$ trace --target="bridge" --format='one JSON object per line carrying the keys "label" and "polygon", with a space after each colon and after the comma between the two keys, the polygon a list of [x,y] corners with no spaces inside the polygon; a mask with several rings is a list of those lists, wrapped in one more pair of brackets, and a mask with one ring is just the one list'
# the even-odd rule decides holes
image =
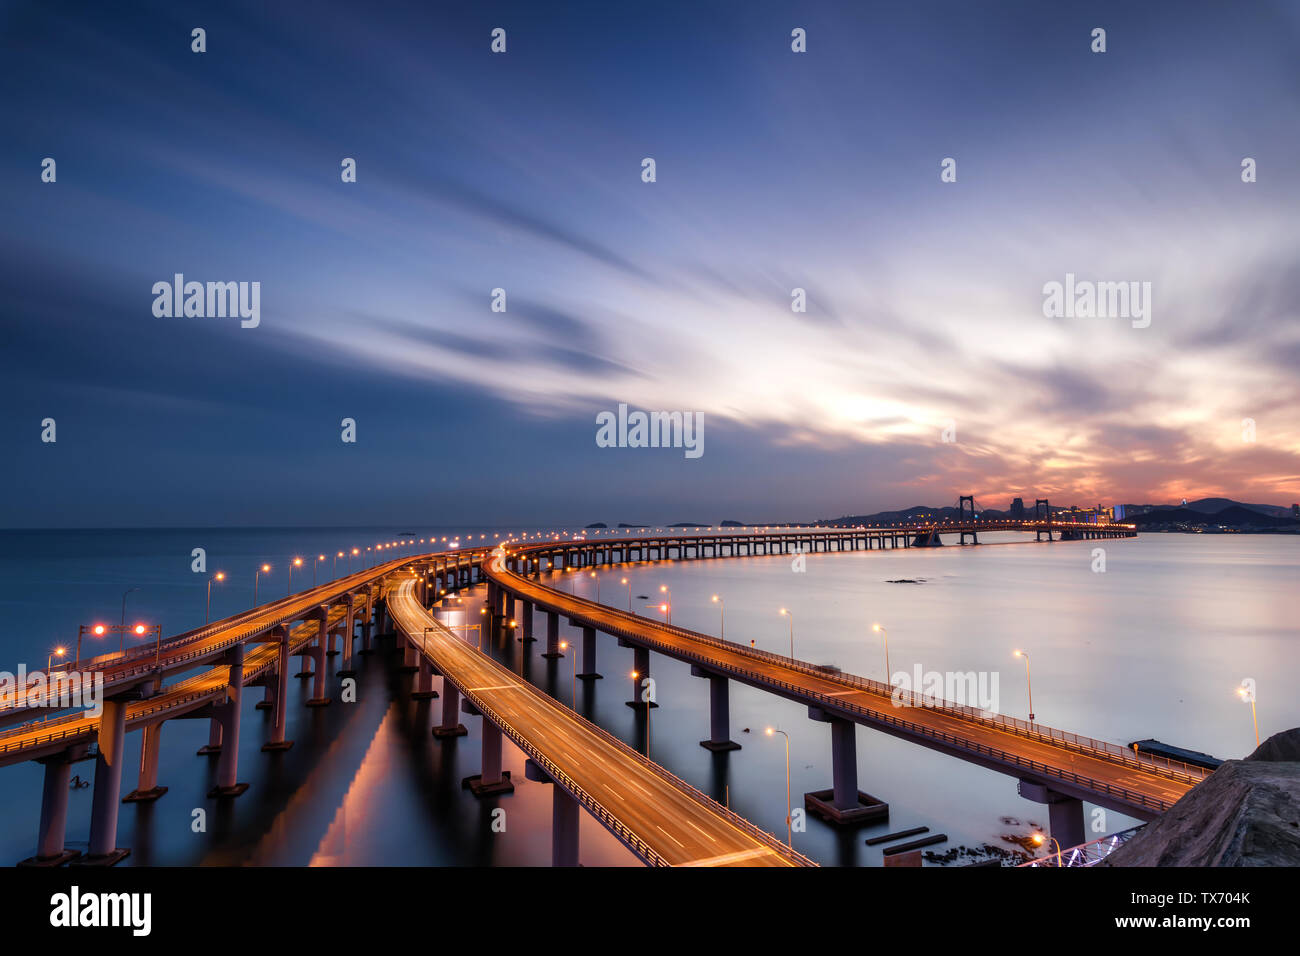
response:
{"label": "bridge", "polygon": [[[805,796],[805,805],[832,824],[852,825],[871,815],[866,795],[857,790],[855,725],[860,723],[1018,778],[1022,795],[1049,805],[1053,833],[1064,846],[1082,842],[1082,800],[1148,820],[1166,809],[1207,772],[1090,738],[906,693],[900,709],[894,687],[646,619],[543,585],[542,571],[634,561],[932,546],[927,536],[962,533],[959,523],[878,528],[749,529],[717,534],[671,534],[542,541],[397,558],[148,647],[80,662],[104,673],[105,702],[99,718],[75,711],[0,731],[0,766],[36,759],[46,767],[36,854],[24,863],[55,866],[80,856],[64,847],[71,763],[93,755],[96,765],[87,863],[114,864],[130,852],[115,845],[119,802],[156,799],[167,791],[156,780],[162,726],[168,719],[209,719],[209,743],[201,752],[219,756],[215,799],[235,799],[247,786],[238,782],[239,713],[244,687],[263,687],[261,706],[274,710],[266,752],[293,746],[284,736],[287,681],[295,656],[313,687],[309,707],[329,704],[328,656],[342,654],[340,677],[352,674],[352,654],[368,652],[380,633],[393,632],[405,650],[407,668],[419,672],[415,696],[437,697],[432,678],[441,676],[442,716],[434,737],[463,734],[456,710],[483,718],[483,771],[470,787],[484,796],[513,787],[500,768],[500,741],[508,737],[528,756],[528,776],[554,784],[553,862],[576,862],[577,809],[586,809],[646,863],[654,865],[809,865],[809,861],[503,668],[431,617],[427,610],[465,587],[487,583],[484,631],[498,637],[519,623],[522,641],[532,639],[534,610],[547,613],[547,656],[559,657],[559,615],[582,629],[582,680],[596,680],[596,632],[610,634],[634,650],[638,675],[648,678],[651,651],[689,662],[711,688],[710,750],[730,750],[727,687],[732,679],[807,705],[810,718],[830,724],[833,756],[831,787]],[[144,733],[137,787],[121,797],[125,733]],[[13,694],[0,703],[0,721],[11,723],[56,703],[47,697]],[[1130,526],[1070,527],[1052,520],[1052,532],[1131,537]],[[1040,532],[1046,522],[974,522],[980,529]]]}

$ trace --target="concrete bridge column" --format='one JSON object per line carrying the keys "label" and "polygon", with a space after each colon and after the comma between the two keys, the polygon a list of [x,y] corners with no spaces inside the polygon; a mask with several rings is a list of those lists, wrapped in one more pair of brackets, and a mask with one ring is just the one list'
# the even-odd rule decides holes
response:
{"label": "concrete bridge column", "polygon": [[95,865],[112,865],[129,855],[130,850],[116,847],[117,825],[124,756],[126,701],[121,699],[111,699],[103,702],[103,710],[99,721],[98,738],[99,751],[97,755],[88,853],[84,862]]}
{"label": "concrete bridge column", "polygon": [[692,676],[708,678],[710,685],[710,739],[700,742],[701,746],[713,752],[722,752],[742,749],[740,745],[729,739],[729,683],[726,677],[705,671],[693,665],[691,669]]}
{"label": "concrete bridge column", "polygon": [[36,855],[21,862],[19,866],[58,866],[80,856],[80,851],[65,849],[66,826],[71,774],[71,755],[68,750],[37,761],[44,765],[44,779]]}
{"label": "concrete bridge column", "polygon": [[530,601],[521,601],[522,629],[522,637],[518,638],[522,642],[531,642],[535,640],[533,629],[534,606]]}
{"label": "concrete bridge column", "polygon": [[542,654],[542,658],[553,659],[563,658],[564,654],[559,650],[559,614],[555,611],[547,611],[547,650]]}
{"label": "concrete bridge column", "polygon": [[553,832],[552,865],[556,867],[575,867],[579,865],[579,814],[580,806],[577,800],[557,784],[553,786]]}
{"label": "concrete bridge column", "polygon": [[859,790],[856,757],[856,724],[851,720],[824,712],[820,708],[809,706],[809,718],[831,724],[833,785],[831,789],[805,793],[805,806],[826,821],[838,825],[859,825],[888,818],[888,805]]}
{"label": "concrete bridge column", "polygon": [[513,620],[515,617],[516,601],[514,594],[506,592],[504,596],[504,617],[508,620]]}
{"label": "concrete bridge column", "polygon": [[263,699],[256,704],[256,710],[274,710],[277,687],[277,681],[263,677],[262,683],[263,689]]}
{"label": "concrete bridge column", "polygon": [[[502,771],[502,733],[498,727],[484,716],[482,720],[481,773],[464,779],[461,784],[477,797],[513,792],[514,788],[509,771]],[[482,718],[482,714],[467,700],[463,700],[462,711]]]}
{"label": "concrete bridge column", "polygon": [[1085,823],[1082,800],[1054,791],[1047,785],[1033,781],[1021,780],[1018,788],[1021,796],[1032,801],[1048,804],[1050,834],[1063,850],[1085,843]]}
{"label": "concrete bridge column", "polygon": [[244,655],[244,644],[235,644],[227,654],[229,669],[226,703],[216,708],[221,715],[223,730],[223,747],[218,764],[216,786],[208,793],[209,797],[231,798],[240,795],[248,788],[248,784],[236,782],[238,760]]}
{"label": "concrete bridge column", "polygon": [[602,675],[596,672],[596,632],[594,627],[584,626],[582,630],[582,671],[575,676],[579,679],[588,680],[602,679]]}
{"label": "concrete bridge column", "polygon": [[336,676],[348,677],[355,676],[356,670],[353,664],[353,647],[355,632],[355,610],[350,595],[347,600],[345,623],[342,634],[343,642],[342,646],[343,656],[340,670],[336,672]]}
{"label": "concrete bridge column", "polygon": [[418,671],[420,654],[413,639],[398,632],[395,639],[403,648],[403,662],[399,670],[405,673],[414,673]]}
{"label": "concrete bridge column", "polygon": [[328,617],[329,607],[323,604],[318,611],[320,615],[315,649],[314,666],[314,676],[312,697],[307,700],[307,706],[315,707],[328,705],[330,701],[327,691],[326,682],[327,675],[326,668],[326,657]]}
{"label": "concrete bridge column", "polygon": [[449,737],[464,736],[468,733],[467,728],[459,722],[460,694],[451,681],[444,677],[442,684],[442,710],[441,723],[432,729],[433,736],[440,739]]}
{"label": "concrete bridge column", "polygon": [[147,802],[157,799],[167,792],[168,788],[157,786],[157,771],[160,746],[160,737],[163,721],[159,721],[144,728],[142,732],[140,764],[137,788],[123,798],[123,802]]}
{"label": "concrete bridge column", "polygon": [[261,747],[262,751],[266,752],[289,749],[293,745],[293,741],[287,741],[285,737],[287,710],[287,692],[288,672],[291,658],[288,627],[280,626],[275,630],[279,637],[278,652],[275,680],[277,689],[273,715],[271,739]]}
{"label": "concrete bridge column", "polygon": [[433,688],[433,668],[429,658],[420,652],[419,657],[419,671],[416,688],[411,695],[412,699],[420,700],[427,699],[436,699],[439,695]]}
{"label": "concrete bridge column", "polygon": [[370,654],[373,650],[371,641],[372,635],[372,625],[374,608],[372,596],[369,592],[367,596],[364,614],[362,621],[362,646],[360,653],[364,655]]}
{"label": "concrete bridge column", "polygon": [[210,719],[209,726],[209,742],[196,752],[199,755],[211,755],[220,754],[222,747],[222,726],[220,721],[215,717]]}
{"label": "concrete bridge column", "polygon": [[[634,657],[634,671],[637,676],[632,679],[632,699],[626,702],[627,706],[634,708],[645,709],[648,704],[641,698],[647,689],[642,685],[644,681],[650,678],[650,653],[648,648],[633,645]],[[658,708],[658,704],[652,700],[648,703],[651,708]]]}

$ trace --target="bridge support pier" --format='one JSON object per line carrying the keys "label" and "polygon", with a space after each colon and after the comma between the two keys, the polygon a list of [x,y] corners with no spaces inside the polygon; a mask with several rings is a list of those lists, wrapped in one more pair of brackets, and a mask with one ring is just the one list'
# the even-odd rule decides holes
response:
{"label": "bridge support pier", "polygon": [[344,628],[342,634],[342,649],[343,655],[340,669],[336,672],[336,676],[351,677],[356,675],[356,670],[353,664],[353,647],[355,636],[355,612],[350,595],[348,601]]}
{"label": "bridge support pier", "polygon": [[209,798],[230,798],[237,797],[248,789],[248,784],[236,782],[238,762],[244,655],[244,644],[235,644],[228,653],[229,671],[226,702],[216,708],[222,722],[223,732],[223,747],[218,764],[216,785],[208,794]]}
{"label": "bridge support pier", "polygon": [[579,815],[580,803],[552,779],[547,772],[529,758],[525,764],[525,776],[531,781],[549,783],[553,786],[552,835],[552,865],[556,867],[579,867]]}
{"label": "bridge support pier", "polygon": [[419,671],[416,688],[411,694],[411,698],[416,700],[435,699],[440,695],[433,688],[433,669],[432,664],[425,655],[420,654]]}
{"label": "bridge support pier", "polygon": [[804,793],[805,807],[832,825],[853,826],[888,819],[889,805],[858,789],[856,754],[856,724],[848,719],[826,713],[817,707],[809,707],[809,719],[831,724],[833,785],[831,789]]}
{"label": "bridge support pier", "polygon": [[522,636],[519,640],[526,643],[536,641],[533,632],[534,605],[528,601],[522,601],[521,611],[522,621]]}
{"label": "bridge support pier", "polygon": [[441,739],[451,737],[465,736],[468,732],[466,727],[459,722],[460,693],[451,682],[445,676],[442,682],[442,707],[441,724],[432,728],[432,736]]}
{"label": "bridge support pier", "polygon": [[462,710],[466,713],[482,718],[481,773],[462,779],[462,787],[468,789],[477,797],[481,797],[514,792],[514,785],[510,778],[510,771],[502,771],[502,734],[500,729],[483,715],[467,699],[462,701]]}
{"label": "bridge support pier", "polygon": [[265,678],[262,680],[263,690],[263,700],[258,702],[255,706],[257,710],[273,710],[275,705],[275,700],[277,689],[277,681]]}
{"label": "bridge support pier", "polygon": [[210,720],[209,735],[209,740],[208,744],[202,747],[197,751],[197,755],[211,755],[220,754],[222,747],[222,726],[219,720],[214,717]]}
{"label": "bridge support pier", "polygon": [[[632,699],[626,702],[628,707],[645,709],[647,702],[641,698],[648,689],[642,682],[650,679],[650,653],[648,648],[633,645],[635,677],[632,677]],[[647,705],[651,708],[655,708],[659,706],[652,698]]]}
{"label": "bridge support pier", "polygon": [[588,680],[602,679],[602,675],[596,672],[596,632],[594,627],[582,626],[582,671],[576,675],[577,679]]}
{"label": "bridge support pier", "polygon": [[36,855],[19,862],[18,866],[59,866],[75,859],[81,855],[81,851],[65,848],[67,814],[69,799],[72,755],[68,750],[37,761],[44,765],[44,779]]}
{"label": "bridge support pier", "polygon": [[403,662],[398,670],[404,673],[416,673],[419,669],[419,656],[415,643],[409,638],[398,633],[397,641],[403,648]]}
{"label": "bridge support pier", "polygon": [[159,721],[144,728],[142,732],[139,775],[136,789],[123,798],[123,802],[149,802],[157,799],[167,792],[168,788],[157,786],[157,772],[160,747],[160,738],[163,721]]}
{"label": "bridge support pier", "polygon": [[1019,780],[1018,789],[1021,796],[1034,802],[1047,804],[1049,811],[1049,824],[1050,834],[1063,850],[1085,842],[1085,821],[1082,800],[1053,790],[1048,785],[1028,780]]}
{"label": "bridge support pier", "polygon": [[306,701],[307,706],[313,707],[329,705],[330,701],[326,686],[326,652],[328,641],[327,633],[328,623],[328,606],[323,605],[318,609],[319,619],[318,635],[315,644],[314,667],[314,676],[312,697]]}
{"label": "bridge support pier", "polygon": [[117,825],[120,802],[120,789],[124,758],[125,724],[127,701],[123,699],[111,699],[103,702],[103,710],[99,721],[98,742],[89,845],[87,855],[75,862],[81,864],[106,866],[115,864],[129,855],[130,849],[116,847]]}
{"label": "bridge support pier", "polygon": [[359,653],[363,655],[368,655],[373,652],[372,643],[372,631],[373,607],[368,598],[362,625],[362,647]]}
{"label": "bridge support pier", "polygon": [[710,685],[710,738],[699,742],[702,747],[716,753],[742,749],[740,744],[729,739],[729,685],[726,677],[710,673],[692,664],[691,673],[694,677],[708,678]]}
{"label": "bridge support pier", "polygon": [[555,611],[547,611],[547,649],[541,656],[547,659],[557,659],[565,656],[559,648],[559,614]]}
{"label": "bridge support pier", "polygon": [[287,750],[293,746],[293,742],[285,739],[287,708],[287,691],[288,671],[291,658],[288,627],[281,625],[275,631],[279,638],[277,665],[275,674],[276,690],[271,739],[261,747],[261,751],[266,752]]}

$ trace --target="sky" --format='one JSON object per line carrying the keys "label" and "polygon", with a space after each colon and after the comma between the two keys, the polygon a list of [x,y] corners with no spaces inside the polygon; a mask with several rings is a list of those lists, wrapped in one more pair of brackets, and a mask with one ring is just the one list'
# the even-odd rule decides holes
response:
{"label": "sky", "polygon": [[[47,527],[785,521],[954,502],[961,493],[1001,509],[1015,496],[1071,504],[1166,502],[1216,495],[1280,505],[1300,500],[1300,3],[491,3],[236,3],[0,3],[0,396],[4,454],[0,527]],[[261,321],[154,315],[153,285],[179,272],[188,280],[260,282]],[[598,447],[596,416],[619,407],[703,413],[704,449]],[[1044,285],[1077,281],[1151,283],[1150,319],[1044,315]],[[343,158],[356,159],[357,182],[341,181]],[[1106,52],[1091,52],[1093,28],[1106,29]],[[206,53],[192,52],[192,28],[206,30]],[[1242,182],[1244,157],[1256,160],[1257,182]],[[492,53],[492,29],[505,29],[506,52]],[[956,182],[940,181],[944,159],[956,160]],[[793,29],[806,30],[806,52],[791,51]],[[792,311],[792,289],[806,290],[806,312]],[[41,181],[44,158],[56,160],[56,182]],[[356,442],[342,441],[342,419],[356,421]]]}

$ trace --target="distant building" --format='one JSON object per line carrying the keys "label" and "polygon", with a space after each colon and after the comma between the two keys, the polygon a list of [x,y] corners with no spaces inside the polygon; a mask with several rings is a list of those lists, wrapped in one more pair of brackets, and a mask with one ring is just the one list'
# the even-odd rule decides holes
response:
{"label": "distant building", "polygon": [[1292,512],[1292,517],[1295,518],[1300,519],[1300,503],[1295,503],[1291,506]]}
{"label": "distant building", "polygon": [[1123,521],[1125,516],[1125,506],[1122,504],[1118,504],[1113,507],[1113,517],[1115,521]]}
{"label": "distant building", "polygon": [[1025,506],[1022,498],[1016,496],[1011,503],[1010,508],[1010,515],[1012,519],[1021,520],[1025,519]]}

